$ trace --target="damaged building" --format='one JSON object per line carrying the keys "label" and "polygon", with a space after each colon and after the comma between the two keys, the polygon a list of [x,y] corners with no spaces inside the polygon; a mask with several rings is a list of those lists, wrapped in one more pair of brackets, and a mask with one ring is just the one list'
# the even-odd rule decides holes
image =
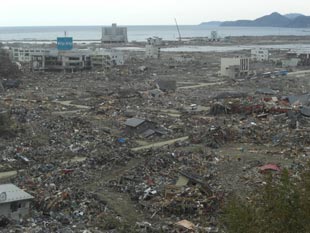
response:
{"label": "damaged building", "polygon": [[251,50],[251,59],[255,61],[261,61],[259,62],[268,61],[269,59],[269,51],[268,49],[260,48],[256,48]]}
{"label": "damaged building", "polygon": [[221,76],[226,77],[234,78],[245,77],[249,75],[250,69],[250,59],[246,57],[235,57],[231,58],[221,58],[221,70],[220,72]]}
{"label": "damaged building", "polygon": [[124,65],[124,60],[123,53],[120,51],[109,49],[104,49],[100,48],[102,49],[97,49],[90,55],[92,68],[93,67],[108,67],[115,66]]}
{"label": "damaged building", "polygon": [[166,133],[167,132],[159,127],[158,127],[156,123],[145,119],[135,118],[129,118],[131,119],[127,119],[125,123],[126,128],[125,129],[126,134],[133,136],[138,136],[138,135],[144,138],[148,138],[154,135],[165,135]]}
{"label": "damaged building", "polygon": [[162,44],[162,39],[158,37],[152,37],[154,38],[149,38],[147,39],[147,43],[145,47],[145,54],[146,58],[152,58],[159,59],[160,57],[161,48],[160,47]]}
{"label": "damaged building", "polygon": [[310,66],[310,50],[293,50],[287,53],[287,59],[295,61],[297,61],[299,58],[298,65],[303,66]]}
{"label": "damaged building", "polygon": [[21,47],[17,47],[15,48],[11,48],[10,51],[10,56],[12,60],[13,61],[18,62],[27,63],[31,62],[32,58],[33,55],[39,53],[43,53],[41,54],[47,53],[51,50],[43,48]]}
{"label": "damaged building", "polygon": [[73,71],[89,69],[91,68],[91,62],[90,57],[88,51],[74,50],[65,52],[60,52],[56,50],[50,50],[43,53],[33,53],[31,61],[31,67],[33,71],[49,71],[66,70]]}
{"label": "damaged building", "polygon": [[29,215],[30,209],[30,205],[31,201],[34,197],[24,191],[20,189],[16,186],[12,184],[2,184],[4,185],[0,185],[0,216],[4,216],[15,220],[19,220]]}
{"label": "damaged building", "polygon": [[213,41],[220,41],[220,38],[217,31],[211,31],[211,35],[210,40]]}
{"label": "damaged building", "polygon": [[[69,71],[88,70],[95,67],[107,67],[123,65],[124,61],[123,52],[110,49],[98,49],[94,50],[86,49],[74,49],[66,51],[60,51],[57,49],[23,49],[19,48],[16,50],[13,47],[12,52],[13,60],[18,62],[29,63],[32,71],[60,71],[65,70]],[[24,51],[31,51],[25,54]],[[17,54],[13,51],[19,51]]]}

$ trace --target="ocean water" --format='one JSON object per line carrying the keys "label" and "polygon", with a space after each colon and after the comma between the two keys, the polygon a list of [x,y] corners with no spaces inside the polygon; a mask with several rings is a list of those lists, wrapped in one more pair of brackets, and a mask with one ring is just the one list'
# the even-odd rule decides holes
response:
{"label": "ocean water", "polygon": [[229,52],[245,50],[250,50],[256,48],[276,49],[289,50],[297,50],[310,51],[310,44],[281,44],[279,45],[251,45],[231,46],[181,46],[165,48],[162,48],[161,51],[166,52]]}
{"label": "ocean water", "polygon": [[[76,40],[100,40],[101,36],[101,26],[50,26],[46,27],[0,27],[0,40],[54,40],[59,36],[63,36],[65,30],[68,36],[72,36]],[[283,28],[271,28],[267,27],[261,28],[257,27],[253,28],[245,27],[214,27],[193,25],[195,26],[180,26],[180,29],[182,37],[203,37],[210,36],[211,31],[217,30],[221,37],[232,36],[254,36],[277,35],[310,35],[310,28],[301,29]],[[149,37],[156,36],[161,37],[166,40],[176,40],[178,37],[176,26],[128,26],[128,37],[129,41],[144,41]]]}

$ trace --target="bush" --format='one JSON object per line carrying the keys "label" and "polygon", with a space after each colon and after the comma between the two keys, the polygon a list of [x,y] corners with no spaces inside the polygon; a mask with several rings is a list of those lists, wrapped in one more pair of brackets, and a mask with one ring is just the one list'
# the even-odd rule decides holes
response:
{"label": "bush", "polygon": [[283,171],[279,180],[270,175],[266,178],[266,183],[265,187],[257,191],[257,194],[251,198],[251,202],[235,197],[229,200],[225,208],[222,220],[228,232],[239,233],[261,233],[291,233],[310,232],[310,172],[307,168],[303,173],[300,181],[290,178],[287,170]]}

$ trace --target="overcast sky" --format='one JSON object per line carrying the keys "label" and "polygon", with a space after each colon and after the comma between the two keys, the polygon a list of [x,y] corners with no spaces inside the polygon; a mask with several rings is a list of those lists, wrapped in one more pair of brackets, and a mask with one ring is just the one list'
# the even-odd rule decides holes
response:
{"label": "overcast sky", "polygon": [[310,15],[310,0],[205,0],[156,0],[154,1],[140,0],[54,0],[50,1],[38,0],[1,0],[1,6],[0,26],[31,26],[54,25],[108,25],[114,22],[123,25],[166,25],[173,24],[176,17],[180,25],[192,25],[207,21],[220,20],[253,19],[276,11],[280,13],[294,13],[296,12]]}

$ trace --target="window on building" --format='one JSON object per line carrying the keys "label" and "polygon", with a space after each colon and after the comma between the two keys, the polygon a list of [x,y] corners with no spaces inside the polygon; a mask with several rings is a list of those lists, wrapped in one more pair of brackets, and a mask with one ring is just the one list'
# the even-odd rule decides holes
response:
{"label": "window on building", "polygon": [[12,202],[10,206],[11,210],[11,212],[17,212],[18,209],[21,208],[21,204],[17,202]]}
{"label": "window on building", "polygon": [[69,60],[72,61],[77,61],[81,59],[78,57],[69,57]]}

